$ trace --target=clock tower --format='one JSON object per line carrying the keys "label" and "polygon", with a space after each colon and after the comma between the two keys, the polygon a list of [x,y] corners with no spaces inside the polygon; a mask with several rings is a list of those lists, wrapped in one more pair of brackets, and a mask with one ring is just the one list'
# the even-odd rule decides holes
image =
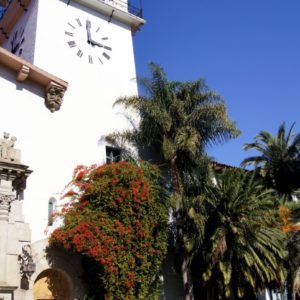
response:
{"label": "clock tower", "polygon": [[[141,9],[133,7],[125,0],[12,0],[7,3],[7,13],[11,11],[19,14],[13,25],[0,18],[0,45],[14,56],[6,54],[9,58],[23,65],[16,78],[31,78],[24,83],[20,81],[12,84],[12,74],[0,69],[0,83],[4,90],[4,97],[1,95],[0,130],[9,132],[18,138],[18,147],[22,149],[22,160],[34,171],[28,179],[23,209],[25,220],[29,222],[32,232],[32,255],[36,265],[36,271],[32,277],[32,283],[36,282],[35,288],[30,287],[28,292],[18,299],[33,299],[29,291],[43,289],[44,278],[61,278],[60,282],[71,282],[66,293],[71,300],[82,292],[75,293],[72,289],[81,285],[71,280],[79,275],[68,264],[62,273],[54,273],[61,268],[56,266],[53,271],[44,252],[47,245],[47,233],[52,230],[49,224],[49,215],[61,205],[60,197],[66,184],[70,181],[73,169],[79,164],[101,164],[106,162],[107,150],[112,148],[103,141],[103,137],[117,129],[125,129],[130,125],[120,110],[116,111],[113,107],[115,100],[121,96],[137,94],[136,75],[132,37],[145,22],[141,14]],[[40,89],[32,83],[36,80],[44,84],[46,89]],[[52,75],[61,80],[51,79],[47,84],[44,78],[51,78]],[[46,109],[40,100],[46,98]],[[41,293],[40,298],[51,299]],[[59,262],[71,260],[68,258]],[[65,278],[67,273],[70,278]]]}
{"label": "clock tower", "polygon": [[[47,224],[47,202],[51,194],[60,193],[65,184],[70,180],[73,168],[78,164],[104,163],[106,158],[106,145],[99,142],[101,138],[114,130],[127,127],[126,118],[121,116],[122,112],[113,110],[113,103],[119,96],[137,94],[136,76],[132,36],[144,22],[141,16],[141,10],[134,8],[123,0],[31,0],[28,4],[21,18],[8,35],[2,46],[17,55],[36,66],[68,82],[68,88],[64,95],[63,102],[59,111],[52,114],[46,110],[40,111],[40,103],[27,103],[28,115],[24,112],[22,126],[15,125],[6,130],[19,137],[28,138],[31,143],[22,148],[24,159],[34,170],[36,177],[32,175],[32,187],[28,181],[28,198],[31,191],[35,194],[30,200],[24,203],[29,215],[38,208],[41,214],[30,216],[32,220],[36,219],[37,224]],[[43,226],[32,226],[33,239],[40,239],[43,235]],[[2,126],[12,123],[7,114],[1,120]]]}

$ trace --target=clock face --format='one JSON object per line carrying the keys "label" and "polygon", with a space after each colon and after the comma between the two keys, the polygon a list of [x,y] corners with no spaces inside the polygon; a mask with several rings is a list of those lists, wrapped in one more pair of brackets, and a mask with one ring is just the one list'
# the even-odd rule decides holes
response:
{"label": "clock face", "polygon": [[23,51],[23,46],[25,39],[24,32],[24,28],[19,28],[19,29],[13,32],[10,42],[11,52],[14,54],[18,55],[18,56],[22,55]]}
{"label": "clock face", "polygon": [[72,19],[66,23],[64,33],[66,40],[67,45],[74,54],[80,59],[89,64],[94,65],[100,65],[110,60],[111,56],[112,49],[109,45],[109,40],[108,36],[104,34],[101,26],[93,22],[87,18],[80,17]]}

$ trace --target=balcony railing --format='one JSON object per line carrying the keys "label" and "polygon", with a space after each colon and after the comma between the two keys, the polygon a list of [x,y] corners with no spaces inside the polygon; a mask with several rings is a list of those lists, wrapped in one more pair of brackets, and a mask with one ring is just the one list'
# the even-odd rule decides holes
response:
{"label": "balcony railing", "polygon": [[[143,18],[143,12],[142,7],[141,0],[137,0],[127,1],[129,2],[122,0],[97,0],[95,1],[102,2],[103,2],[115,7],[121,10],[126,11],[138,17]],[[16,0],[0,0],[0,20],[2,19],[5,14],[5,13],[9,6],[13,1],[18,1]]]}
{"label": "balcony railing", "polygon": [[139,0],[139,3],[137,0],[133,1],[128,1],[128,3],[124,1],[120,0],[110,0],[108,1],[115,2],[115,5],[120,5],[124,8],[126,7],[129,13],[130,13],[141,18],[143,18],[143,12],[142,7],[141,0]]}
{"label": "balcony railing", "polygon": [[128,12],[138,17],[143,18],[143,14],[141,0],[137,0],[127,1],[129,2],[122,0],[95,0],[98,2],[103,2],[121,10]]}

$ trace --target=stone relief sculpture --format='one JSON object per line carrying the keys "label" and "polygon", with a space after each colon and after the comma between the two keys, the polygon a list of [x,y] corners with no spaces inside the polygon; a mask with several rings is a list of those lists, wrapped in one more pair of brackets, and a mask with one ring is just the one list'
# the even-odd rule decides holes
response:
{"label": "stone relief sculpture", "polygon": [[20,266],[20,273],[22,277],[26,277],[27,279],[31,279],[30,278],[35,271],[36,267],[35,262],[34,264],[31,252],[31,248],[30,244],[24,244],[22,248],[22,255],[21,253],[18,257],[18,259]]}
{"label": "stone relief sculpture", "polygon": [[18,162],[20,161],[19,152],[18,150],[14,148],[16,140],[17,140],[16,137],[13,136],[9,139],[10,134],[6,132],[4,132],[3,137],[3,139],[0,139],[0,160],[5,161],[14,162]]}
{"label": "stone relief sculpture", "polygon": [[4,210],[10,212],[11,204],[15,199],[15,196],[14,195],[10,195],[0,194],[0,210]]}
{"label": "stone relief sculpture", "polygon": [[48,86],[46,90],[45,104],[48,109],[52,112],[59,110],[63,101],[63,97],[65,92],[65,89],[61,86],[52,82],[48,85]]}

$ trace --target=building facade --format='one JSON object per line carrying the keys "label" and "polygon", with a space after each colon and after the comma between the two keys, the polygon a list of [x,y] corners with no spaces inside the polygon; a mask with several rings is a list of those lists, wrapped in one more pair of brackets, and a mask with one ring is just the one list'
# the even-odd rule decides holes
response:
{"label": "building facade", "polygon": [[[7,7],[0,21],[0,83],[1,91],[0,130],[17,137],[16,147],[23,150],[20,165],[24,162],[30,172],[26,175],[27,187],[24,193],[24,200],[14,200],[5,220],[6,228],[22,226],[23,234],[16,235],[14,243],[7,235],[8,229],[0,234],[7,236],[6,253],[0,253],[0,263],[7,264],[6,273],[0,274],[0,298],[21,300],[38,299],[83,299],[84,289],[79,279],[81,271],[80,261],[63,253],[47,253],[47,236],[51,230],[48,216],[60,206],[60,198],[67,183],[71,180],[73,169],[79,164],[89,165],[106,163],[107,145],[103,140],[106,135],[117,129],[127,128],[129,124],[121,111],[113,108],[114,101],[120,96],[137,94],[136,76],[132,36],[144,23],[139,10],[132,7],[126,1],[116,0],[22,0],[3,1]],[[15,270],[22,266],[27,270],[25,275]],[[3,180],[4,186],[14,181]],[[48,287],[49,280],[53,285],[52,291]],[[12,186],[8,192],[16,194]],[[10,165],[15,162],[2,159]],[[7,262],[8,254],[13,263]],[[10,265],[14,265],[14,270],[9,270]]]}

